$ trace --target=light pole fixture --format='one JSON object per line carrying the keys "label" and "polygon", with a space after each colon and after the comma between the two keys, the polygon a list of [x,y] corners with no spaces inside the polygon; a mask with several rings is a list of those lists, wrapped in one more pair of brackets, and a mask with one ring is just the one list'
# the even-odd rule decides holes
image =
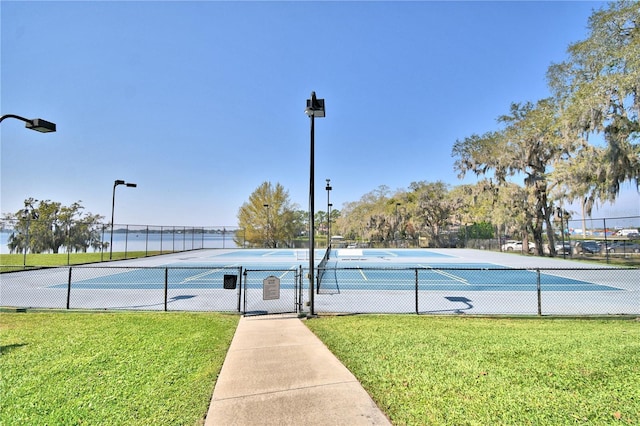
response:
{"label": "light pole fixture", "polygon": [[25,122],[25,127],[30,129],[44,133],[55,132],[56,130],[56,124],[39,118],[29,119],[16,115],[12,114],[8,114],[0,116],[0,122],[7,118],[13,118]]}
{"label": "light pole fixture", "polygon": [[330,179],[326,179],[327,201],[327,245],[330,246],[331,242],[330,237],[331,239],[330,228],[330,209],[331,205],[330,200],[330,191],[333,189],[330,185]]}
{"label": "light pole fixture", "polygon": [[270,231],[270,217],[269,204],[263,204],[263,208],[264,206],[266,208],[267,216],[266,236],[266,242],[265,242],[267,247],[270,247],[270,235],[269,237]]}
{"label": "light pole fixture", "polygon": [[114,220],[115,194],[116,187],[120,185],[124,185],[127,187],[132,187],[135,188],[138,184],[125,182],[124,180],[115,180],[113,185],[112,202],[111,222],[110,249],[110,254],[109,259],[112,260],[113,246],[113,242]]}
{"label": "light pole fixture", "polygon": [[315,91],[311,91],[311,98],[306,100],[306,105],[305,114],[310,117],[310,172],[309,195],[309,285],[309,295],[310,315],[314,316],[314,293],[313,289],[314,285],[314,200],[315,195],[314,190],[314,125],[315,117],[321,118],[325,117],[325,104],[324,99],[317,99]]}

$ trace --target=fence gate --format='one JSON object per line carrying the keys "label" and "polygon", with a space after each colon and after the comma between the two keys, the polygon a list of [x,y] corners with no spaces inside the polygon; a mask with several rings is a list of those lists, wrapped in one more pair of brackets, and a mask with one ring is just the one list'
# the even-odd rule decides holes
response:
{"label": "fence gate", "polygon": [[291,269],[245,269],[243,282],[244,288],[244,295],[242,312],[246,315],[261,315],[283,313],[296,313],[301,311],[301,307],[302,295],[301,291],[302,275],[302,267]]}

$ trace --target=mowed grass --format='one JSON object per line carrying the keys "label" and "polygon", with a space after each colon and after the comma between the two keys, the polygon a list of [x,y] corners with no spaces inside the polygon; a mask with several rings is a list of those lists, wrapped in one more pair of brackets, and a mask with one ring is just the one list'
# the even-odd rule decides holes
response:
{"label": "mowed grass", "polygon": [[127,425],[194,425],[203,423],[215,383],[239,319],[237,315],[213,313],[174,313],[126,312],[104,313],[64,312],[0,313],[0,425],[110,424]]}
{"label": "mowed grass", "polygon": [[[110,252],[101,253],[57,253],[27,254],[26,259],[26,267],[43,266],[55,266],[76,265],[109,261]],[[0,254],[0,272],[6,272],[18,270],[23,270],[25,263],[25,258],[23,254]],[[125,257],[125,252],[113,252],[111,260],[117,260],[138,258],[160,254],[159,251],[136,251],[132,252],[127,252]]]}
{"label": "mowed grass", "polygon": [[377,315],[325,317],[306,321],[307,325],[354,374],[395,425],[499,425],[640,424],[640,321],[612,319],[528,319]]}

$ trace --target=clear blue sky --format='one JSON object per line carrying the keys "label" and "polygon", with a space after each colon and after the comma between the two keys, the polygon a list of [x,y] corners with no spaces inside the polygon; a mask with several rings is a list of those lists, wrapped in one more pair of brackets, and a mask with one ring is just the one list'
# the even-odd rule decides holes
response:
{"label": "clear blue sky", "polygon": [[[393,191],[420,180],[459,184],[450,151],[456,140],[497,128],[496,117],[507,112],[511,102],[535,101],[549,95],[544,75],[550,63],[565,60],[568,44],[587,37],[587,21],[598,2],[113,2],[1,2],[1,113],[45,118],[58,124],[58,133],[44,134],[25,130],[23,123],[6,119],[1,126],[1,211],[16,212],[27,197],[58,201],[68,205],[81,199],[86,211],[110,218],[112,189],[115,178],[137,183],[138,188],[117,187],[115,223],[199,226],[236,225],[238,208],[263,181],[282,184],[302,210],[308,209],[309,177],[309,120],[303,110],[312,89],[326,101],[326,118],[316,119],[316,210],[326,210],[325,178],[332,179],[331,201],[336,209],[385,184]],[[640,215],[640,198],[628,184],[624,202],[604,214]]]}

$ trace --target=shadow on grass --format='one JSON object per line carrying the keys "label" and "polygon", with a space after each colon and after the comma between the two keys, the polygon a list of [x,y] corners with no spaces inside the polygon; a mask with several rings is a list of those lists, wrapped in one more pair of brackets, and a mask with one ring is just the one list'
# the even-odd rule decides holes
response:
{"label": "shadow on grass", "polygon": [[3,355],[11,351],[20,347],[28,345],[25,343],[18,343],[20,344],[0,345],[0,355]]}

